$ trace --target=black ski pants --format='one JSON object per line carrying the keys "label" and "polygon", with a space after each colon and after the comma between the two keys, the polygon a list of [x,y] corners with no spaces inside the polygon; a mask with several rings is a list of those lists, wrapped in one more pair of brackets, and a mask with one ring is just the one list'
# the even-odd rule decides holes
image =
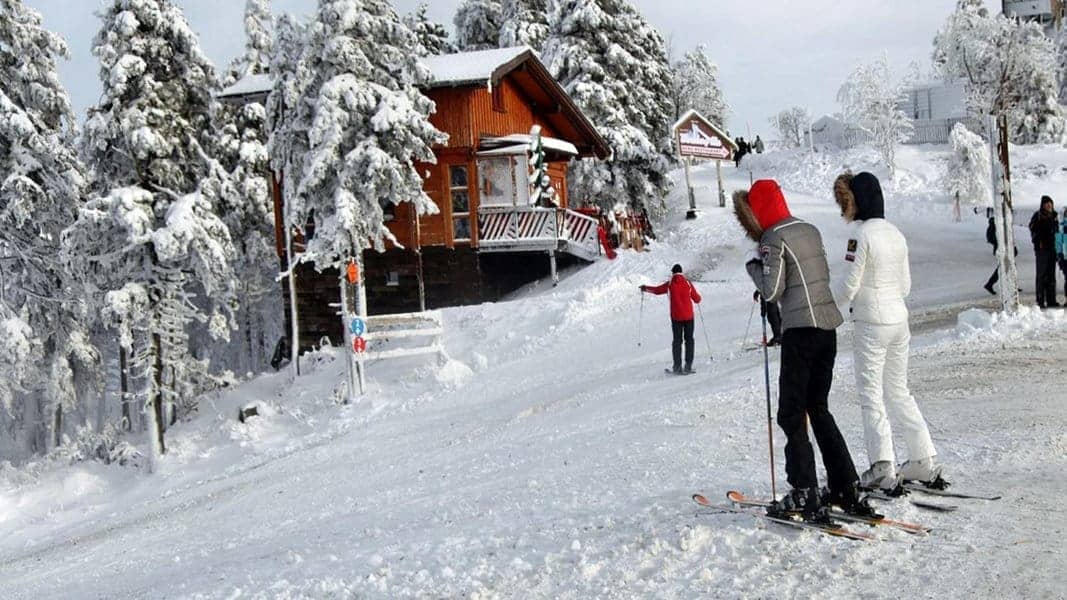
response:
{"label": "black ski pants", "polygon": [[1055,274],[1056,264],[1056,256],[1054,250],[1048,249],[1039,249],[1035,251],[1036,271],[1036,300],[1038,305],[1043,307],[1056,303],[1056,278]]}
{"label": "black ski pants", "polygon": [[694,320],[686,320],[684,321],[672,320],[672,330],[673,336],[672,345],[673,367],[676,370],[682,368],[682,345],[684,339],[685,347],[685,369],[691,369],[694,358]]}
{"label": "black ski pants", "polygon": [[837,348],[836,331],[813,328],[790,328],[784,332],[782,344],[779,401],[777,420],[787,437],[785,450],[787,479],[793,488],[810,488],[818,486],[813,449],[809,440],[807,424],[809,420],[822,456],[831,492],[843,493],[859,479],[846,443],[828,407],[828,395],[831,387]]}

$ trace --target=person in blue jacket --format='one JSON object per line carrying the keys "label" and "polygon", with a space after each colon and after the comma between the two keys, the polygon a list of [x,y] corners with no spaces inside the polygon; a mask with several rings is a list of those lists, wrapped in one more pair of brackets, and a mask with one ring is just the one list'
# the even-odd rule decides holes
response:
{"label": "person in blue jacket", "polygon": [[1067,207],[1063,212],[1063,216],[1057,228],[1054,239],[1054,245],[1058,263],[1060,270],[1064,273],[1065,279],[1064,284],[1065,294],[1067,294]]}

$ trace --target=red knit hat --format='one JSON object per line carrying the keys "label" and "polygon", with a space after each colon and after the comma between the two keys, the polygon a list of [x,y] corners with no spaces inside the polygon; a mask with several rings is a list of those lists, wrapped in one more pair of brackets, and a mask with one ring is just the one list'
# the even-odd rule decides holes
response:
{"label": "red knit hat", "polygon": [[762,179],[754,182],[749,192],[748,201],[754,214],[759,222],[761,229],[766,230],[783,220],[791,216],[783,194],[780,187],[776,181],[771,179]]}

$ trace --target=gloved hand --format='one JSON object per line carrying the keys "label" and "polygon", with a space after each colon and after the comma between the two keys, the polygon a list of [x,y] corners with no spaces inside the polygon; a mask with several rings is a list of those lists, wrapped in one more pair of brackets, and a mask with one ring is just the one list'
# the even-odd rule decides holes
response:
{"label": "gloved hand", "polygon": [[646,291],[648,286],[646,285],[640,285],[639,287],[640,291],[644,292]]}
{"label": "gloved hand", "polygon": [[755,290],[753,294],[753,302],[758,302],[761,298],[761,296],[759,290]]}

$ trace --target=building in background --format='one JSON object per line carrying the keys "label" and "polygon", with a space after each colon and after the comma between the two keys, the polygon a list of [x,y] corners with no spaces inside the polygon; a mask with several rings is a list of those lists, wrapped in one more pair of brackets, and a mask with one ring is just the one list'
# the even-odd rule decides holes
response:
{"label": "building in background", "polygon": [[1002,11],[1005,16],[1036,22],[1044,25],[1048,34],[1061,30],[1063,25],[1065,4],[1064,0],[1002,0]]}

